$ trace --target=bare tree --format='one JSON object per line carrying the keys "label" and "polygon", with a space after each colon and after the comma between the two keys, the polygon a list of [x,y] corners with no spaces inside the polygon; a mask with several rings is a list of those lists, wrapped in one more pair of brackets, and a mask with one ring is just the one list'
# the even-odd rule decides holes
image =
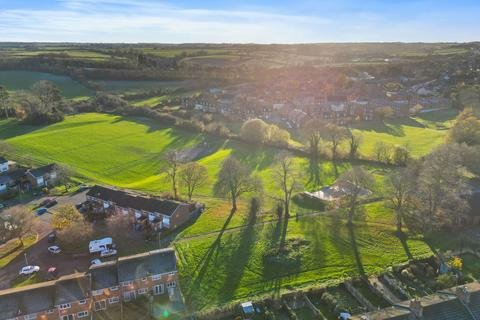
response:
{"label": "bare tree", "polygon": [[289,211],[292,195],[302,187],[301,181],[301,177],[298,170],[296,169],[292,158],[285,154],[281,154],[279,158],[277,167],[274,169],[274,173],[275,179],[282,192],[283,197],[277,200],[282,201],[285,212],[285,216],[287,219],[290,215]]}
{"label": "bare tree", "polygon": [[259,177],[252,175],[251,171],[237,160],[231,157],[229,157],[223,161],[222,166],[217,175],[217,180],[214,186],[214,193],[217,195],[230,198],[232,205],[232,212],[236,211],[237,207],[237,200],[242,194],[250,192],[258,192],[262,190],[262,183]]}
{"label": "bare tree", "polygon": [[332,155],[332,159],[335,161],[338,157],[338,149],[340,145],[349,135],[348,129],[344,127],[336,125],[332,123],[327,123],[322,131],[322,138],[329,143],[330,143]]}
{"label": "bare tree", "polygon": [[133,218],[128,214],[118,214],[113,216],[112,216],[106,220],[106,224],[108,232],[115,240],[120,240],[125,239],[128,234],[132,231],[133,225]]}
{"label": "bare tree", "polygon": [[181,165],[180,157],[179,156],[177,152],[173,151],[168,151],[165,155],[164,160],[166,161],[166,165],[163,170],[163,171],[168,177],[171,183],[172,187],[173,194],[175,199],[178,199],[177,181],[177,177],[178,171]]}
{"label": "bare tree", "polygon": [[349,157],[350,161],[351,161],[355,160],[358,156],[358,154],[359,148],[363,140],[362,136],[361,135],[357,135],[350,131],[349,132],[349,142],[348,140],[349,146]]}
{"label": "bare tree", "polygon": [[356,212],[358,201],[362,191],[366,190],[372,187],[374,183],[374,180],[371,174],[365,171],[359,166],[355,166],[350,169],[342,174],[337,181],[338,186],[339,185],[343,187],[346,193],[346,201],[348,205],[348,223],[350,226],[353,222],[353,218]]}
{"label": "bare tree", "polygon": [[308,137],[308,143],[311,157],[315,159],[316,158],[318,157],[320,150],[320,145],[322,136],[321,133],[322,128],[323,130],[324,123],[318,120],[312,120],[307,122],[306,126]]}
{"label": "bare tree", "polygon": [[11,233],[13,238],[18,238],[22,246],[24,245],[23,241],[23,237],[32,232],[32,228],[34,224],[34,217],[30,211],[26,207],[22,206],[17,206],[10,209],[5,212],[5,216],[8,216],[8,222]]}
{"label": "bare tree", "polygon": [[74,174],[74,170],[70,167],[66,165],[60,165],[56,164],[54,169],[56,173],[56,179],[58,184],[62,184],[65,188],[65,191],[68,192],[69,190],[71,178]]}
{"label": "bare tree", "polygon": [[191,202],[192,196],[196,189],[206,183],[208,176],[208,172],[205,166],[199,164],[195,162],[191,162],[184,165],[180,168],[179,176],[183,184],[186,185],[188,198]]}
{"label": "bare tree", "polygon": [[415,182],[416,178],[412,169],[408,168],[400,168],[388,174],[384,180],[384,195],[391,207],[396,213],[397,232],[401,233],[404,219],[404,215],[410,206],[415,187]]}
{"label": "bare tree", "polygon": [[4,110],[5,116],[8,120],[9,116],[8,111],[7,102],[9,98],[9,94],[6,88],[2,86],[0,86],[0,108],[2,108]]}

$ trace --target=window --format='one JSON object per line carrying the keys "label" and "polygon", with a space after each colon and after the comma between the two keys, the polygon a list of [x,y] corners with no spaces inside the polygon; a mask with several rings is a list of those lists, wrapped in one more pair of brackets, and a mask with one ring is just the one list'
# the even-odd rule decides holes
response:
{"label": "window", "polygon": [[167,288],[172,288],[176,287],[176,283],[177,282],[174,281],[170,282],[166,284]]}
{"label": "window", "polygon": [[24,320],[32,320],[37,319],[37,314],[32,314],[24,316]]}
{"label": "window", "polygon": [[65,304],[63,304],[59,305],[59,309],[62,310],[68,309],[71,308],[71,304],[69,303]]}
{"label": "window", "polygon": [[72,314],[68,314],[70,315],[65,315],[61,317],[61,320],[74,320],[74,315]]}
{"label": "window", "polygon": [[135,299],[136,295],[136,292],[134,291],[126,291],[128,292],[124,292],[124,299],[125,301],[129,301],[133,299]]}
{"label": "window", "polygon": [[159,284],[161,285],[157,285],[153,286],[153,291],[154,295],[158,295],[163,293],[164,289],[163,291],[163,284]]}
{"label": "window", "polygon": [[138,294],[141,295],[145,294],[149,291],[148,290],[147,288],[142,288],[138,289]]}
{"label": "window", "polygon": [[88,311],[81,311],[83,312],[78,312],[77,314],[77,318],[81,318],[86,317],[89,315]]}
{"label": "window", "polygon": [[152,280],[156,281],[161,279],[161,274],[157,274],[152,276]]}
{"label": "window", "polygon": [[145,281],[143,282],[147,281],[147,277],[142,277],[142,281]]}
{"label": "window", "polygon": [[55,312],[55,309],[50,309],[46,311],[47,314],[51,314]]}
{"label": "window", "polygon": [[133,284],[133,282],[131,281],[124,281],[122,284],[122,286],[129,286]]}
{"label": "window", "polygon": [[108,299],[109,304],[111,304],[118,303],[119,301],[119,297],[112,297]]}
{"label": "window", "polygon": [[100,301],[96,301],[94,305],[94,309],[95,311],[102,310],[106,309],[106,300],[102,300]]}
{"label": "window", "polygon": [[95,296],[102,295],[103,293],[103,289],[99,290],[96,290],[92,291],[92,295]]}
{"label": "window", "polygon": [[81,306],[82,305],[86,304],[86,300],[81,300],[78,302]]}
{"label": "window", "polygon": [[114,286],[109,288],[111,292],[112,291],[118,291],[119,287],[118,286]]}

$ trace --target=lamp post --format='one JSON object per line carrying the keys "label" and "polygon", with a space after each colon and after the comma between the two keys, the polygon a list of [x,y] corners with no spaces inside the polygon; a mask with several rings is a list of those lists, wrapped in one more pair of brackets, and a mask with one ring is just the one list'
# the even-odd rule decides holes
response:
{"label": "lamp post", "polygon": [[27,254],[25,251],[24,255],[26,264],[28,267],[28,263]]}

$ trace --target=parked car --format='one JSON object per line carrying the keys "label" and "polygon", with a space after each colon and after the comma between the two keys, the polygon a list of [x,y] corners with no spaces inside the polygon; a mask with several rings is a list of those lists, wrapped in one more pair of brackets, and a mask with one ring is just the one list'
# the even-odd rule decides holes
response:
{"label": "parked car", "polygon": [[19,275],[29,275],[37,272],[41,269],[40,268],[39,266],[25,266],[24,268],[23,266],[19,273]]}
{"label": "parked car", "polygon": [[100,256],[102,257],[106,257],[113,256],[117,254],[117,250],[113,249],[107,249],[102,251],[101,250]]}
{"label": "parked car", "polygon": [[48,251],[51,253],[56,254],[60,253],[61,251],[60,247],[56,245],[48,247]]}
{"label": "parked car", "polygon": [[6,208],[8,206],[6,204],[0,203],[0,209]]}
{"label": "parked car", "polygon": [[99,259],[94,259],[90,261],[91,265],[97,265],[102,263],[103,262]]}
{"label": "parked car", "polygon": [[48,268],[47,277],[46,275],[47,280],[52,280],[57,278],[58,276],[58,271],[56,267],[51,266],[51,267]]}
{"label": "parked car", "polygon": [[113,241],[111,237],[107,237],[102,239],[90,241],[89,246],[89,252],[92,253],[101,252],[108,249],[112,246],[113,242]]}
{"label": "parked car", "polygon": [[56,240],[56,235],[55,233],[51,233],[48,237],[48,243],[54,243]]}
{"label": "parked car", "polygon": [[43,215],[44,213],[48,212],[48,209],[44,207],[37,209],[35,212],[37,216]]}
{"label": "parked car", "polygon": [[56,205],[57,204],[58,204],[57,200],[50,200],[45,206],[46,208],[50,208]]}
{"label": "parked car", "polygon": [[47,198],[45,199],[41,202],[40,203],[38,206],[39,207],[45,207],[51,200],[52,202],[52,198]]}
{"label": "parked car", "polygon": [[90,189],[90,186],[86,185],[80,185],[78,189],[78,192],[82,192],[88,189]]}

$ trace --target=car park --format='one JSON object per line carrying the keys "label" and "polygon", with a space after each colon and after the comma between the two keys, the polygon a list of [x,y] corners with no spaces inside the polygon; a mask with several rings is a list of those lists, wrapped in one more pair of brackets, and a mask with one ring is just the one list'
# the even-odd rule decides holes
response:
{"label": "car park", "polygon": [[61,252],[61,250],[59,246],[56,245],[48,247],[48,251],[53,254],[57,254]]}
{"label": "car park", "polygon": [[30,266],[32,265],[28,266],[22,267],[21,271],[20,269],[19,275],[29,275],[37,272],[41,269],[40,268],[39,266]]}
{"label": "car park", "polygon": [[37,209],[35,212],[37,216],[39,216],[44,214],[49,211],[48,210],[48,209],[44,207]]}
{"label": "car park", "polygon": [[113,249],[107,249],[102,251],[101,250],[100,256],[102,257],[106,257],[113,256],[117,254],[117,250]]}

